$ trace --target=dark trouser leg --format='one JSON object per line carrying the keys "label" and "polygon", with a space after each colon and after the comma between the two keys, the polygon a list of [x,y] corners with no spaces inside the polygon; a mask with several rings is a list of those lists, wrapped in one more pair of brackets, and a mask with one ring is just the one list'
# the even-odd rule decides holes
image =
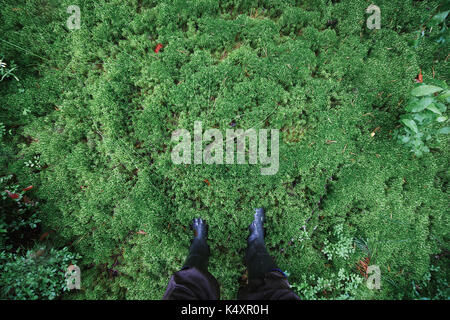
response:
{"label": "dark trouser leg", "polygon": [[163,299],[168,300],[214,300],[220,298],[220,291],[218,281],[208,271],[208,262],[210,254],[210,250],[206,240],[207,238],[207,225],[202,219],[198,218],[193,221],[194,238],[190,247],[188,256],[183,265],[182,269],[174,274],[171,278],[165,293]]}
{"label": "dark trouser leg", "polygon": [[173,274],[170,280],[163,298],[165,300],[216,300],[220,298],[220,289],[217,280],[207,271],[201,271],[195,267],[192,267],[179,271]]}

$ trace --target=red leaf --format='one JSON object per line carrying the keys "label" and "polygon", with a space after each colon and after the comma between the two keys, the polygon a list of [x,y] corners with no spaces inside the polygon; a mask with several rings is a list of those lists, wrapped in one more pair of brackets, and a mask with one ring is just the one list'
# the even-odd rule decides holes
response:
{"label": "red leaf", "polygon": [[161,43],[158,43],[154,51],[156,53],[158,53],[163,46]]}
{"label": "red leaf", "polygon": [[31,185],[23,189],[23,191],[28,191],[32,189],[34,187]]}
{"label": "red leaf", "polygon": [[418,76],[415,80],[416,83],[423,83],[423,76],[421,70],[421,68]]}
{"label": "red leaf", "polygon": [[39,241],[41,241],[47,237],[49,236],[49,232],[46,232],[44,233],[40,236]]}
{"label": "red leaf", "polygon": [[206,179],[203,181],[208,184],[209,187],[210,185],[210,181],[209,183],[208,179]]}
{"label": "red leaf", "polygon": [[8,195],[11,199],[17,199],[21,196],[19,194],[10,192],[11,191],[7,190],[6,191]]}

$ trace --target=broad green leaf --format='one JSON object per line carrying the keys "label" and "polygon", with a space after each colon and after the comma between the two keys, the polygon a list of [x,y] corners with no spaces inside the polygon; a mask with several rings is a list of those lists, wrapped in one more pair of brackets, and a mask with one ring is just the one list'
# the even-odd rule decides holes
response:
{"label": "broad green leaf", "polygon": [[412,95],[417,97],[429,95],[444,90],[440,87],[439,87],[431,85],[421,85],[421,86],[414,88],[411,92]]}
{"label": "broad green leaf", "polygon": [[413,102],[408,104],[407,105],[405,108],[406,111],[409,112],[414,112],[411,110],[415,110],[417,107],[417,102]]}
{"label": "broad green leaf", "polygon": [[413,149],[415,154],[417,157],[421,157],[422,155],[422,151],[419,149],[415,150]]}
{"label": "broad green leaf", "polygon": [[422,141],[419,139],[415,139],[413,143],[413,145],[417,148],[422,148],[420,147],[424,144],[423,141]]}
{"label": "broad green leaf", "polygon": [[446,10],[448,11],[441,12],[432,17],[432,21],[436,23],[440,23],[444,22],[446,18],[450,11],[450,10]]}
{"label": "broad green leaf", "polygon": [[433,103],[434,99],[435,98],[429,97],[425,97],[421,99],[418,102],[414,103],[410,109],[406,111],[415,112],[419,112],[425,109],[431,104]]}
{"label": "broad green leaf", "polygon": [[415,113],[413,117],[414,119],[414,120],[420,123],[422,123],[422,121],[427,117],[425,116],[421,113],[419,114],[420,113],[416,113],[416,115]]}
{"label": "broad green leaf", "polygon": [[437,114],[442,115],[441,111],[439,109],[438,110],[434,104],[432,104],[428,106],[427,109],[428,110],[429,110]]}
{"label": "broad green leaf", "polygon": [[408,119],[402,119],[401,121],[409,128],[416,133],[418,132],[418,129],[416,124],[414,120]]}
{"label": "broad green leaf", "polygon": [[443,114],[447,109],[447,108],[443,103],[437,102],[439,103],[435,103],[436,108],[440,110]]}
{"label": "broad green leaf", "polygon": [[440,94],[437,98],[438,99],[441,101],[449,102],[450,98],[450,90],[445,90],[444,92]]}
{"label": "broad green leaf", "polygon": [[402,136],[401,139],[402,143],[408,143],[410,141],[410,137],[406,136]]}
{"label": "broad green leaf", "polygon": [[437,132],[440,134],[449,134],[450,132],[450,127],[445,127],[441,129]]}
{"label": "broad green leaf", "polygon": [[412,95],[407,103],[405,110],[408,112],[411,112],[412,108],[421,100],[418,98],[413,96]]}
{"label": "broad green leaf", "polygon": [[439,95],[440,98],[445,98],[450,97],[450,90],[448,89],[446,90]]}

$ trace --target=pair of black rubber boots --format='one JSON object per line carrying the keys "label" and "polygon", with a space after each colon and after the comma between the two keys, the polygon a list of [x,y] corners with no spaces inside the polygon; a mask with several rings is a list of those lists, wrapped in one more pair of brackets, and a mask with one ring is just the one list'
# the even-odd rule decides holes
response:
{"label": "pair of black rubber boots", "polygon": [[[245,263],[247,267],[249,280],[257,278],[264,278],[264,275],[277,267],[273,259],[269,254],[266,248],[264,240],[264,228],[263,226],[265,219],[264,209],[260,208],[255,209],[254,219],[249,227],[250,234],[247,240],[247,249],[245,257]],[[194,267],[202,271],[207,271],[210,250],[207,243],[208,227],[205,221],[200,218],[195,218],[192,227],[194,231],[194,238],[190,247],[189,254],[184,264],[183,269]]]}

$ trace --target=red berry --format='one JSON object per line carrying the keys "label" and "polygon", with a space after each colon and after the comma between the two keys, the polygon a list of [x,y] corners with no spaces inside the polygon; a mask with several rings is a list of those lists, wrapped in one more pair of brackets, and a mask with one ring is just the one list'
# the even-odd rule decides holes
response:
{"label": "red berry", "polygon": [[158,53],[163,46],[161,43],[158,43],[154,51],[156,53]]}

